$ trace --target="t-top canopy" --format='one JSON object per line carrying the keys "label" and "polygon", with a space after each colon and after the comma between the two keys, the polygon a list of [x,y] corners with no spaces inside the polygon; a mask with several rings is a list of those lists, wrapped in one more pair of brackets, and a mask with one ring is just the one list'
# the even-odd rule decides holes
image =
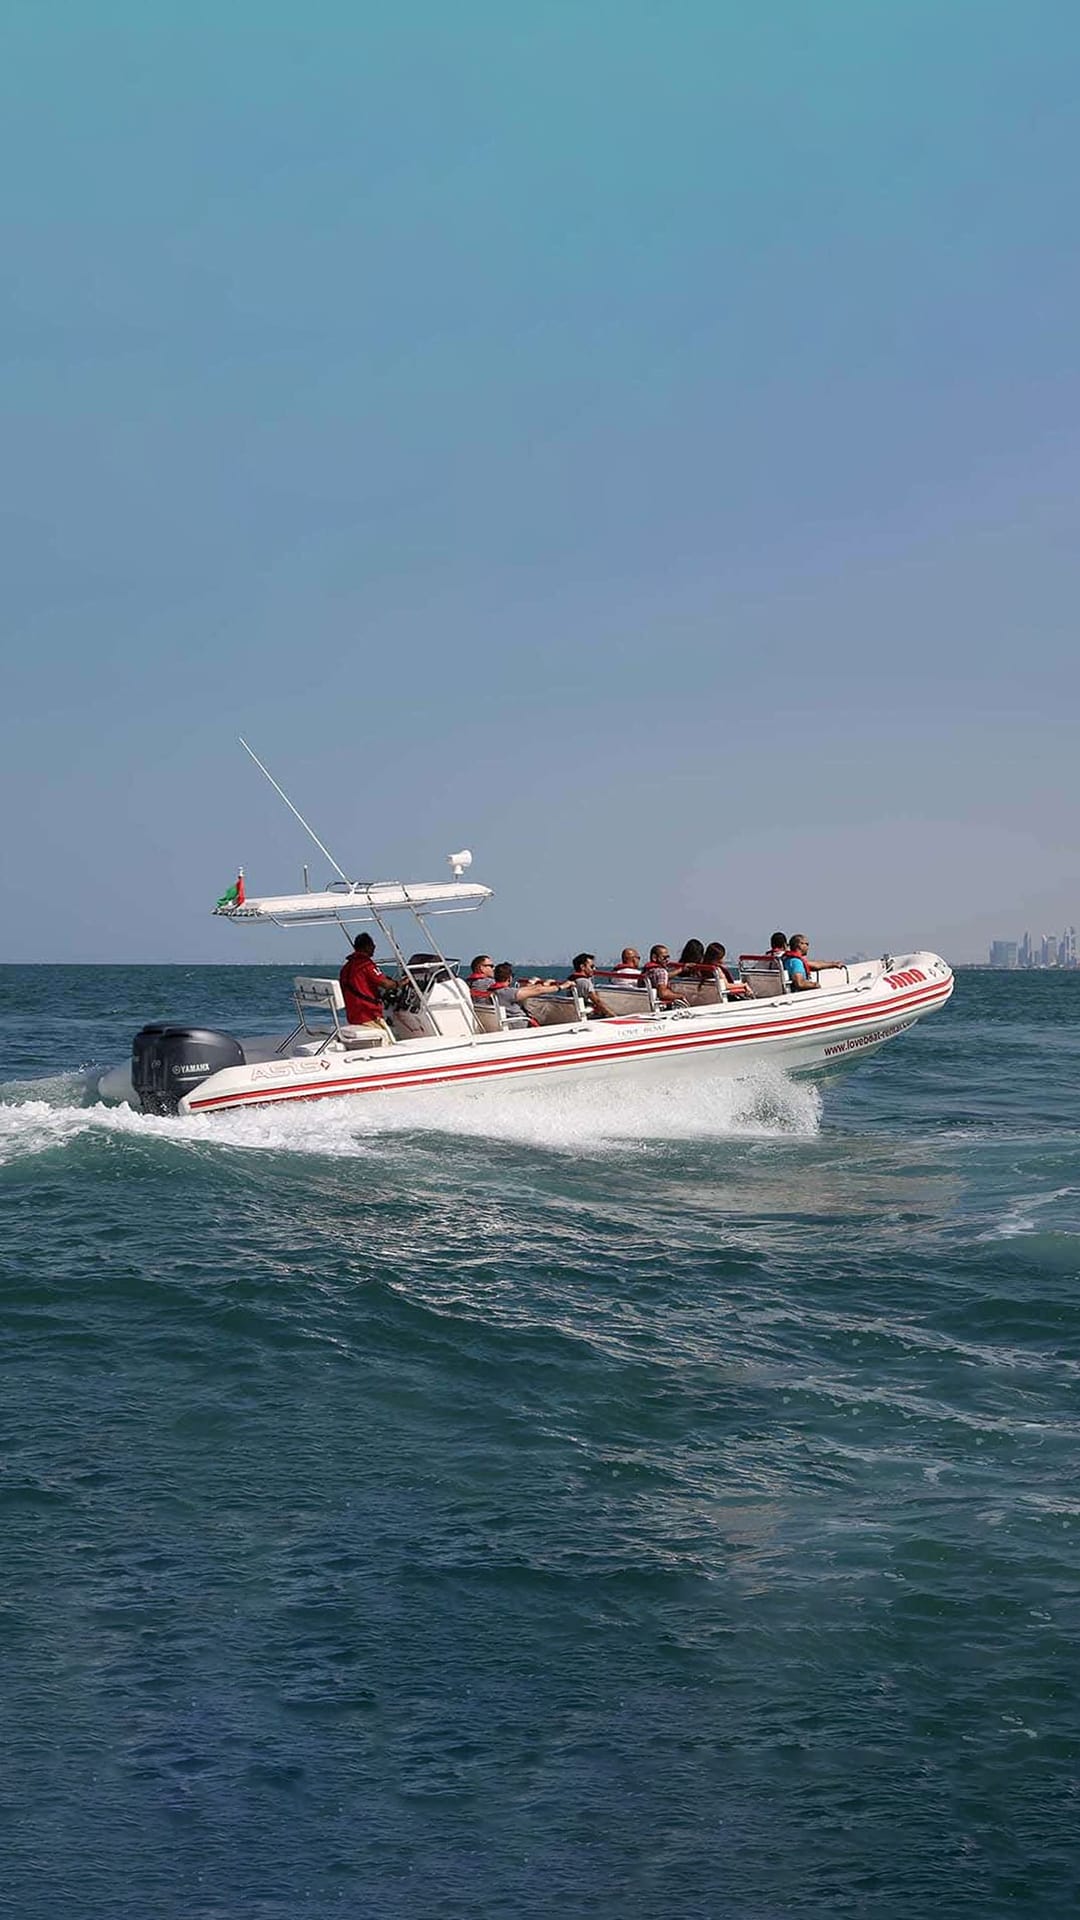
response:
{"label": "t-top canopy", "polygon": [[381,915],[402,910],[432,914],[476,910],[491,896],[492,890],[477,883],[453,882],[415,883],[390,882],[338,883],[323,891],[279,896],[249,897],[241,904],[218,905],[213,913],[233,921],[272,923],[279,926],[377,920]]}

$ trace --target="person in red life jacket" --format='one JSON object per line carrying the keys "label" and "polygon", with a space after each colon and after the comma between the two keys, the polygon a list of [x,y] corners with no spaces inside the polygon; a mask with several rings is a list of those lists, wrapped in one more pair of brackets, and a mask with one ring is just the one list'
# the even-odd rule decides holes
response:
{"label": "person in red life jacket", "polygon": [[631,946],[622,948],[620,964],[613,970],[612,981],[623,986],[637,986],[640,982],[641,962],[639,950]]}
{"label": "person in red life jacket", "polygon": [[707,971],[718,973],[726,984],[729,997],[740,998],[749,996],[750,988],[745,982],[737,978],[730,968],[725,965],[726,948],[723,943],[712,942],[705,948],[704,965]]}
{"label": "person in red life jacket", "polygon": [[809,958],[809,945],[807,936],[798,932],[791,936],[788,951],[784,958],[783,964],[793,991],[818,989],[821,983],[817,978],[811,978],[810,974],[832,967],[842,966],[843,962],[832,960],[813,960]]}
{"label": "person in red life jacket", "polygon": [[490,1001],[496,984],[494,973],[494,964],[491,956],[479,955],[473,958],[467,983],[472,999],[484,1002]]}
{"label": "person in red life jacket", "polygon": [[538,1022],[528,1009],[526,1002],[531,998],[558,992],[560,983],[533,978],[517,984],[512,963],[501,962],[494,967],[491,1001],[506,1009],[507,1024],[511,1026],[536,1026]]}
{"label": "person in red life jacket", "polygon": [[652,987],[661,1006],[685,1005],[669,984],[672,967],[670,952],[665,943],[655,943],[650,949],[650,958],[641,971],[641,984]]}
{"label": "person in red life jacket", "polygon": [[[511,963],[505,962],[495,965],[489,956],[480,955],[473,959],[467,983],[472,999],[484,1003],[493,1002],[505,988],[514,983],[514,970]],[[522,992],[533,995],[557,991],[562,983],[532,976],[520,984]]]}
{"label": "person in red life jacket", "polygon": [[400,981],[382,974],[374,959],[375,946],[371,935],[365,932],[355,938],[352,952],[340,971],[339,980],[345,1003],[346,1018],[349,1024],[359,1026],[381,1021],[383,1017],[382,992],[400,987]]}
{"label": "person in red life jacket", "polygon": [[495,965],[493,978],[492,1003],[503,1007],[507,1026],[524,1027],[537,1024],[521,1004],[522,989],[517,986],[512,965],[508,961]]}
{"label": "person in red life jacket", "polygon": [[678,961],[672,969],[677,975],[699,979],[704,977],[704,944],[698,939],[691,939],[685,943]]}

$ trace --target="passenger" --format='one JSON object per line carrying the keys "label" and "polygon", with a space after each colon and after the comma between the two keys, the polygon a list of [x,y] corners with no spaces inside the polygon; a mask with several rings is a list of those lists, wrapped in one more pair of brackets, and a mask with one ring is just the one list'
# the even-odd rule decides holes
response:
{"label": "passenger", "polygon": [[703,943],[697,939],[686,941],[675,970],[680,975],[697,978],[701,978],[705,951]]}
{"label": "passenger", "polygon": [[769,957],[769,964],[778,971],[784,971],[784,960],[789,945],[787,935],[780,931],[772,933]]}
{"label": "passenger", "polygon": [[611,1011],[603,1002],[595,988],[595,955],[583,951],[574,957],[571,983],[586,1005],[590,1017],[606,1018],[611,1016]]}
{"label": "passenger", "polygon": [[713,942],[705,949],[704,962],[707,971],[718,973],[726,984],[729,997],[745,998],[749,996],[750,989],[747,983],[738,978],[734,972],[725,964],[726,948],[723,943]]}
{"label": "passenger", "polygon": [[521,991],[515,983],[513,969],[510,963],[505,962],[496,964],[494,970],[494,987],[490,999],[504,1009],[506,1024],[512,1027],[525,1027],[534,1023],[520,1003]]}
{"label": "passenger", "polygon": [[639,982],[641,970],[641,960],[639,950],[629,946],[622,949],[620,965],[613,970],[613,979],[623,985],[636,986]]}
{"label": "passenger", "polygon": [[539,1024],[530,1015],[524,1003],[535,996],[558,992],[561,983],[532,979],[520,984],[516,983],[511,962],[501,962],[494,967],[491,1001],[505,1008],[508,1026],[520,1027]]}
{"label": "passenger", "polygon": [[495,984],[494,975],[494,962],[490,956],[478,955],[473,958],[467,984],[473,1001],[490,1002]]}
{"label": "passenger", "polygon": [[384,1024],[381,994],[400,988],[400,981],[382,973],[374,960],[375,945],[371,935],[365,932],[354,938],[353,950],[340,971],[339,980],[345,1003],[346,1020],[351,1025]]}
{"label": "passenger", "polygon": [[818,989],[821,981],[809,977],[811,972],[816,973],[826,968],[842,966],[843,962],[832,960],[809,960],[809,941],[804,934],[796,933],[791,936],[787,953],[783,962],[791,988],[796,991]]}
{"label": "passenger", "polygon": [[686,1005],[672,989],[670,983],[671,961],[669,949],[662,943],[655,943],[650,950],[650,958],[642,970],[640,978],[642,985],[651,985],[661,1006]]}

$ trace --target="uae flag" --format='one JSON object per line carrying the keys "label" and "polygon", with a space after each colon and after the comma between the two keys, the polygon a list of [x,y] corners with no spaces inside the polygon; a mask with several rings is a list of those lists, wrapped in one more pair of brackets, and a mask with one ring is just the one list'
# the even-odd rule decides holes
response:
{"label": "uae flag", "polygon": [[219,908],[245,905],[245,891],[242,867],[238,873],[237,881],[216,901]]}

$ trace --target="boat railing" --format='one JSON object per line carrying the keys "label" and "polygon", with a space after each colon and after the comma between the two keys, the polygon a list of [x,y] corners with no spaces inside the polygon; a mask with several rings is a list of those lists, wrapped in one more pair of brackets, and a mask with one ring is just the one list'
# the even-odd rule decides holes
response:
{"label": "boat railing", "polygon": [[827,990],[842,990],[851,985],[850,969],[845,965],[839,965],[834,967],[818,969],[815,975],[820,988]]}

